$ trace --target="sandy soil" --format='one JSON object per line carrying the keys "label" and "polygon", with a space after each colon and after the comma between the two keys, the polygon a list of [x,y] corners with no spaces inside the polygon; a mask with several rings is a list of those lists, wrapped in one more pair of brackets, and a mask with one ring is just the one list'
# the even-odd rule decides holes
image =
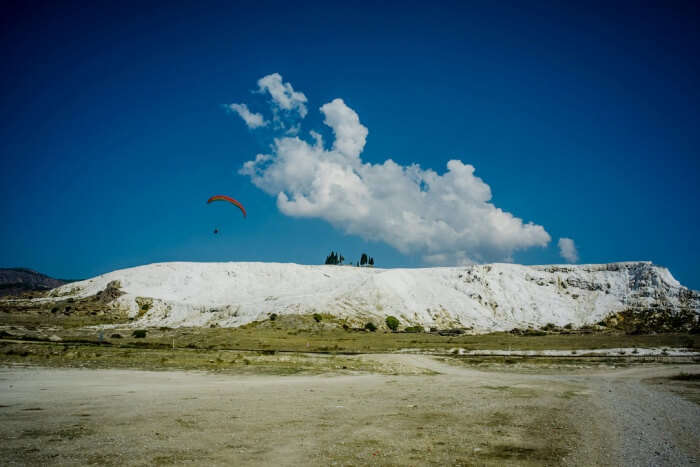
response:
{"label": "sandy soil", "polygon": [[68,464],[146,465],[163,464],[237,465],[687,465],[700,460],[700,406],[663,384],[649,383],[682,371],[700,373],[700,365],[635,367],[621,370],[566,370],[553,374],[476,370],[423,355],[382,354],[369,357],[386,363],[435,371],[435,375],[273,376],[242,376],[184,372],[0,367],[0,462],[5,465]]}

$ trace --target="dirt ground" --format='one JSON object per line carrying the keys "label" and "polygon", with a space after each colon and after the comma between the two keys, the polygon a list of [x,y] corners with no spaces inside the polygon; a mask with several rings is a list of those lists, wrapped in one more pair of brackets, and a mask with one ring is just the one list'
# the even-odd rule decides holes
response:
{"label": "dirt ground", "polygon": [[399,369],[394,374],[244,375],[178,371],[148,371],[112,369],[51,368],[7,365],[0,368],[0,462],[4,465],[118,465],[497,465],[689,465],[700,460],[700,407],[697,403],[698,382],[675,382],[665,378],[682,372],[699,373],[700,365],[637,365],[622,369],[579,368],[548,372],[476,369],[460,362],[423,355],[380,354],[361,357],[375,360],[378,367]]}

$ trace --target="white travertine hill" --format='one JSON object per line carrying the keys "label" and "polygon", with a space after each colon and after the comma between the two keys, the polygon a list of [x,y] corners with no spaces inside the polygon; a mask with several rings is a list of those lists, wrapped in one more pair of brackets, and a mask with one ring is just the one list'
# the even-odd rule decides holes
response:
{"label": "white travertine hill", "polygon": [[96,294],[113,281],[118,281],[123,294],[112,303],[115,308],[125,310],[142,326],[211,326],[233,327],[268,318],[271,313],[284,314],[329,313],[355,324],[364,324],[369,318],[381,323],[389,314],[398,317],[402,324],[444,328],[453,327],[471,328],[475,333],[542,326],[549,322],[561,326],[569,323],[578,326],[597,322],[612,313],[630,309],[686,309],[699,314],[700,294],[681,286],[667,269],[647,262],[616,263],[597,265],[524,266],[513,264],[494,264],[454,267],[411,269],[385,269],[342,266],[231,262],[227,263],[203,263],[173,262],[153,264],[116,271],[54,289],[52,295],[58,297],[84,297]]}

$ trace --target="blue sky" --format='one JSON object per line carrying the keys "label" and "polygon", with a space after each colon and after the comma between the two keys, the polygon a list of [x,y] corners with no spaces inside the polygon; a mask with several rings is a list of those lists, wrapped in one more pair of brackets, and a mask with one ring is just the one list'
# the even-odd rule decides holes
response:
{"label": "blue sky", "polygon": [[[464,241],[444,248],[411,245],[403,252],[383,236],[348,233],[345,220],[331,224],[328,212],[302,217],[281,213],[275,199],[238,170],[259,153],[272,154],[273,126],[252,130],[223,105],[242,102],[270,118],[269,96],[253,93],[260,78],[276,72],[306,97],[308,111],[297,136],[311,144],[310,129],[321,133],[328,151],[335,137],[319,108],[339,97],[369,131],[360,157],[364,163],[378,165],[390,158],[401,168],[417,164],[442,176],[450,159],[470,164],[492,193],[489,203],[518,218],[542,227],[552,239],[546,245],[513,249],[510,259],[525,264],[563,262],[556,244],[560,237],[573,238],[581,264],[646,259],[668,267],[683,284],[700,290],[698,201],[700,197],[699,49],[697,4],[588,3],[585,8],[541,3],[532,6],[405,3],[298,4],[258,3],[246,6],[195,2],[157,6],[31,3],[8,10],[0,44],[4,58],[0,101],[5,117],[0,133],[0,266],[28,266],[57,277],[86,277],[116,269],[157,261],[289,261],[319,264],[331,249],[340,249],[348,259],[367,251],[379,266],[424,266],[428,256],[458,248],[471,260],[488,248]],[[228,194],[241,201],[249,212],[247,221],[231,206],[204,204],[212,194]],[[469,218],[470,226],[480,226],[479,218]]]}

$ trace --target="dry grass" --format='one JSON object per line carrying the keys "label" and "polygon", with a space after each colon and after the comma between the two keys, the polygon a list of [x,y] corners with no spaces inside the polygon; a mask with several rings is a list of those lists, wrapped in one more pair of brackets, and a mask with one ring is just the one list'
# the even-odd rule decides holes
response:
{"label": "dry grass", "polygon": [[0,364],[13,365],[32,365],[48,367],[113,368],[122,368],[152,370],[196,370],[220,373],[288,375],[299,374],[323,374],[327,373],[344,374],[367,373],[390,374],[430,374],[425,371],[408,370],[390,362],[381,362],[356,356],[223,350],[148,348],[138,348],[55,343],[27,343],[0,342]]}
{"label": "dry grass", "polygon": [[700,381],[700,373],[691,373],[681,372],[680,374],[676,375],[670,377],[671,380],[684,381]]}
{"label": "dry grass", "polygon": [[[381,331],[373,332],[345,330],[325,320],[318,323],[310,316],[296,318],[295,328],[279,318],[273,322],[256,323],[238,328],[148,328],[146,338],[136,338],[132,337],[133,327],[119,327],[104,329],[83,327],[29,326],[3,326],[0,330],[0,338],[46,340],[51,334],[56,334],[68,342],[100,343],[100,332],[104,344],[123,347],[154,348],[184,348],[214,350],[243,350],[293,352],[314,352],[343,354],[389,352],[405,349],[449,351],[454,348],[462,348],[466,350],[573,350],[582,349],[674,347],[700,348],[700,335],[680,334],[630,335],[615,333],[530,336],[521,336],[508,333],[496,333],[481,335],[442,336],[434,333],[394,333]],[[123,338],[114,338],[117,333]]]}

